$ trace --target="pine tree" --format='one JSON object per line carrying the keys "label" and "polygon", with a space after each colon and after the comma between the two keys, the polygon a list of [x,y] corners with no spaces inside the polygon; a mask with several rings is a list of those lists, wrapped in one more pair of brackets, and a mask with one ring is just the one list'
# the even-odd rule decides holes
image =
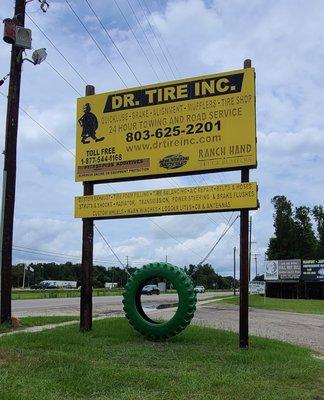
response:
{"label": "pine tree", "polygon": [[317,242],[313,228],[310,215],[310,208],[305,206],[295,208],[295,215],[296,239],[296,258],[307,259],[312,259],[316,257]]}
{"label": "pine tree", "polygon": [[267,252],[268,259],[285,259],[296,258],[296,227],[293,216],[293,204],[286,197],[282,195],[274,196],[271,201],[274,207],[275,211],[273,215],[274,219],[274,225],[275,231],[274,236],[270,239]]}
{"label": "pine tree", "polygon": [[323,206],[319,205],[313,208],[312,213],[316,222],[317,226],[318,241],[317,244],[316,254],[315,258],[318,259],[324,259],[324,211]]}

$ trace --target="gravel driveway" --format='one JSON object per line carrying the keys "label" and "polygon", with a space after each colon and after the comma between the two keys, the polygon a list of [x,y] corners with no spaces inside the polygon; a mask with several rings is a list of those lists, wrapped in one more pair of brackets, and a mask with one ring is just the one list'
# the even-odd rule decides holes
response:
{"label": "gravel driveway", "polygon": [[[268,310],[249,308],[249,333],[253,335],[286,341],[295,344],[306,346],[318,351],[324,354],[324,315],[318,315],[294,313]],[[193,320],[193,324],[213,327],[238,332],[239,324],[239,306],[220,303],[215,302],[198,306]],[[168,318],[169,310],[159,311],[161,318]]]}

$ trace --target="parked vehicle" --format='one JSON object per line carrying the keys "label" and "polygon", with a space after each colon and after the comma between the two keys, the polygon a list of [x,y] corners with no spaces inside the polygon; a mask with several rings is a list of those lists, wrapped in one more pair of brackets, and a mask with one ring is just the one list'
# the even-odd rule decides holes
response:
{"label": "parked vehicle", "polygon": [[77,281],[72,281],[54,280],[45,280],[40,282],[40,285],[47,286],[45,287],[50,289],[54,288],[71,289],[76,289],[77,287]]}
{"label": "parked vehicle", "polygon": [[52,283],[44,283],[40,282],[42,283],[32,285],[31,284],[30,289],[35,290],[39,290],[54,289],[58,289],[58,286],[57,286]]}
{"label": "parked vehicle", "polygon": [[59,287],[53,284],[49,284],[45,286],[44,289],[59,289]]}
{"label": "parked vehicle", "polygon": [[157,285],[156,285],[150,284],[152,285],[147,285],[143,287],[142,292],[142,294],[150,295],[154,294],[159,295],[160,293],[160,291]]}
{"label": "parked vehicle", "polygon": [[41,284],[33,284],[35,285],[31,285],[30,288],[30,289],[37,290],[41,289],[42,290],[47,288],[43,285]]}
{"label": "parked vehicle", "polygon": [[198,293],[204,293],[205,291],[205,290],[204,286],[196,286],[194,289],[195,292]]}

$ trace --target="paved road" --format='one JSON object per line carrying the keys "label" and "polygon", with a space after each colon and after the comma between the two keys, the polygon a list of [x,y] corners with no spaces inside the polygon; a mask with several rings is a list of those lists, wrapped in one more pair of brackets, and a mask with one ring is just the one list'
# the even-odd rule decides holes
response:
{"label": "paved road", "polygon": [[[324,354],[324,315],[318,315],[294,313],[250,308],[249,313],[249,330],[251,335],[253,335],[286,341],[295,344],[306,346],[319,351]],[[239,318],[239,310],[238,306],[220,303],[215,302],[198,306],[193,321],[194,324],[213,327],[238,332]],[[169,312],[171,315],[171,310],[159,310],[154,313],[159,313],[158,317],[167,318]]]}
{"label": "paved road", "polygon": [[[12,302],[13,311],[13,315],[17,317],[28,316],[53,315],[79,315],[80,309],[80,298],[60,298],[56,299],[21,300],[16,300]],[[100,296],[96,297],[93,297],[93,314],[98,315],[122,312],[122,296]],[[145,305],[153,307],[161,303],[165,304],[177,302],[177,294],[160,294],[162,295],[142,296],[143,307]],[[219,297],[233,293],[229,292],[209,292],[211,293],[198,294],[198,300],[202,300],[217,296]]]}

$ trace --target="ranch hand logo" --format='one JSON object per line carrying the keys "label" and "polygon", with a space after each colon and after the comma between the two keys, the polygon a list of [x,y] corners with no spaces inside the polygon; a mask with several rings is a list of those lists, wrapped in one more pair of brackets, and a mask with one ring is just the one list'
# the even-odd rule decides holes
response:
{"label": "ranch hand logo", "polygon": [[159,163],[161,168],[170,169],[174,169],[179,168],[185,165],[187,162],[189,158],[189,157],[182,156],[181,154],[175,154],[164,157]]}

